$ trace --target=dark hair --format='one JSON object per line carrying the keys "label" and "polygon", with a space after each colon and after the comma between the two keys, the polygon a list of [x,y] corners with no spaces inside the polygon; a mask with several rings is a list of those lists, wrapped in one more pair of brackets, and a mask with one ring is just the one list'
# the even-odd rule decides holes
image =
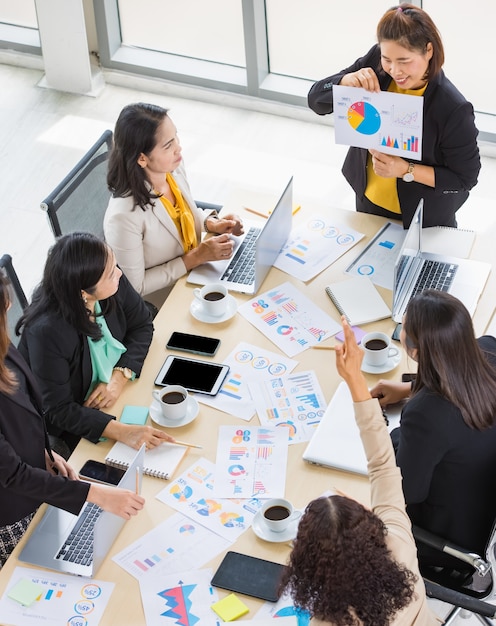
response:
{"label": "dark hair", "polygon": [[0,271],[0,392],[7,393],[13,393],[17,386],[17,381],[15,375],[9,370],[5,364],[5,359],[8,352],[10,341],[7,328],[7,312],[11,302],[10,283],[7,277]]}
{"label": "dark hair", "polygon": [[146,174],[137,162],[142,153],[147,155],[156,147],[157,137],[157,129],[167,115],[168,110],[156,105],[144,103],[129,104],[122,110],[115,125],[113,146],[109,158],[107,181],[108,187],[115,197],[122,197],[133,196],[136,205],[145,210],[150,201],[157,197],[147,182]]}
{"label": "dark hair", "polygon": [[414,593],[415,575],[393,559],[385,541],[387,530],[382,521],[373,513],[354,500],[340,496],[318,498],[309,503],[299,524],[297,537],[279,588],[280,594],[288,590],[296,607],[309,611],[313,617],[339,625],[387,626],[395,613],[410,603]]}
{"label": "dark hair", "polygon": [[447,293],[435,290],[425,290],[411,300],[407,308],[403,325],[406,336],[408,349],[417,349],[418,370],[413,387],[414,394],[424,387],[442,396],[459,408],[465,422],[469,427],[481,430],[493,425],[496,414],[496,371],[477,343],[470,315],[461,301]]}
{"label": "dark hair", "polygon": [[[76,232],[59,237],[48,253],[42,280],[34,292],[31,304],[26,309],[16,326],[17,334],[23,326],[27,326],[41,315],[50,312],[56,313],[79,332],[94,339],[102,337],[99,325],[91,319],[81,294],[82,290],[91,294],[105,271],[110,252],[107,244],[93,234],[84,232]],[[102,302],[102,314],[106,312],[113,303],[112,297]]]}
{"label": "dark hair", "polygon": [[433,52],[425,77],[428,80],[438,75],[444,63],[444,49],[439,31],[430,17],[424,10],[417,6],[405,3],[391,7],[384,15],[377,25],[377,39],[379,44],[383,41],[395,41],[400,45],[412,51],[416,51],[425,54],[428,42],[432,44]]}

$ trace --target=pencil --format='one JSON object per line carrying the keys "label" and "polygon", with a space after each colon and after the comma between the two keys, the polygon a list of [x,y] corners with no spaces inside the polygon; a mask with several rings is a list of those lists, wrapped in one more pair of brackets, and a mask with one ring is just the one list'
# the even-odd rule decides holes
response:
{"label": "pencil", "polygon": [[140,479],[140,468],[138,467],[136,467],[136,485],[135,492],[136,490],[136,495],[139,495],[139,491],[140,491],[139,487]]}
{"label": "pencil", "polygon": [[267,219],[268,215],[260,211],[255,210],[248,207],[243,207],[245,210],[256,215],[257,215]]}
{"label": "pencil", "polygon": [[312,346],[313,349],[324,350],[335,350],[336,348],[336,346],[332,346],[316,345],[317,346]]}
{"label": "pencil", "polygon": [[182,446],[200,449],[204,448],[202,447],[204,446],[189,443],[177,440],[174,442],[169,442],[176,445],[180,445]]}

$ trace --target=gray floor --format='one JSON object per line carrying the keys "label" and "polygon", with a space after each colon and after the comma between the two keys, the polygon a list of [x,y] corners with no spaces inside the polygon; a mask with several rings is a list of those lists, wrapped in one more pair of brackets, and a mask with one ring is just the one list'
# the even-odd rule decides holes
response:
{"label": "gray floor", "polygon": [[[139,89],[110,85],[96,98],[62,93],[42,88],[38,84],[42,77],[41,71],[0,65],[1,96],[0,101],[0,254],[10,253],[28,295],[40,278],[47,251],[53,240],[45,215],[39,207],[41,201],[69,171],[106,128],[113,128],[118,114],[125,104],[140,101],[153,102],[169,108],[171,116],[178,129],[191,187],[196,198],[222,203],[235,188],[258,189],[277,195],[290,176],[294,174],[295,200],[305,210],[305,202],[354,210],[354,195],[339,171],[347,148],[335,145],[332,126],[323,124],[311,112],[294,110],[290,107],[265,106],[263,113],[232,106],[241,99],[219,94],[215,102],[203,91],[187,89],[182,97],[176,88],[159,87],[163,93],[144,91],[142,82]],[[494,188],[496,177],[496,145],[480,143],[483,165],[478,184],[458,214],[459,227],[483,230],[496,219]],[[457,625],[472,626],[477,620],[457,618]],[[442,615],[446,610],[436,605]]]}

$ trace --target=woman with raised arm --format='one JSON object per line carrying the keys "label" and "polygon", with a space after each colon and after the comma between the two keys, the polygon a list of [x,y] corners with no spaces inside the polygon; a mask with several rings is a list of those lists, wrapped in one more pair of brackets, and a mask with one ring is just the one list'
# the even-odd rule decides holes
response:
{"label": "woman with raised arm", "polygon": [[43,407],[47,412],[47,423],[50,434],[62,438],[72,450],[82,436],[95,443],[102,437],[121,441],[138,450],[143,442],[150,448],[174,439],[161,430],[152,427],[123,424],[103,410],[112,407],[124,389],[140,374],[153,335],[153,324],[146,305],[118,267],[112,249],[104,242],[90,233],[72,233],[60,237],[49,251],[42,280],[33,295],[32,301],[17,324],[16,331],[22,330],[19,349],[35,374],[43,395]]}
{"label": "woman with raised arm", "polygon": [[371,485],[371,511],[351,498],[338,495],[318,498],[308,504],[299,524],[298,531],[281,586],[281,591],[288,590],[296,607],[309,611],[312,626],[331,624],[335,626],[411,626],[428,626],[443,623],[430,610],[427,604],[424,584],[419,572],[414,541],[401,487],[401,474],[395,462],[394,452],[379,402],[371,397],[367,383],[361,371],[363,352],[357,345],[352,331],[343,316],[344,344],[336,348],[336,367],[350,389],[354,405],[355,416],[368,462],[368,472]]}
{"label": "woman with raised arm", "polygon": [[0,569],[25,532],[38,507],[45,502],[77,515],[85,501],[91,502],[126,519],[137,513],[144,506],[144,499],[132,492],[113,487],[79,481],[74,470],[65,460],[50,448],[43,415],[41,395],[35,378],[20,354],[10,341],[7,332],[7,311],[10,305],[10,298],[7,280],[0,272]]}

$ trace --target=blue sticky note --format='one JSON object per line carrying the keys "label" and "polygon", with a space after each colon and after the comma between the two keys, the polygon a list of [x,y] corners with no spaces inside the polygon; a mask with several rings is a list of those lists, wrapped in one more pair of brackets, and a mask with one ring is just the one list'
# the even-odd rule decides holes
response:
{"label": "blue sticky note", "polygon": [[120,419],[120,423],[129,424],[142,425],[146,423],[149,411],[149,409],[147,406],[125,405],[123,409]]}

